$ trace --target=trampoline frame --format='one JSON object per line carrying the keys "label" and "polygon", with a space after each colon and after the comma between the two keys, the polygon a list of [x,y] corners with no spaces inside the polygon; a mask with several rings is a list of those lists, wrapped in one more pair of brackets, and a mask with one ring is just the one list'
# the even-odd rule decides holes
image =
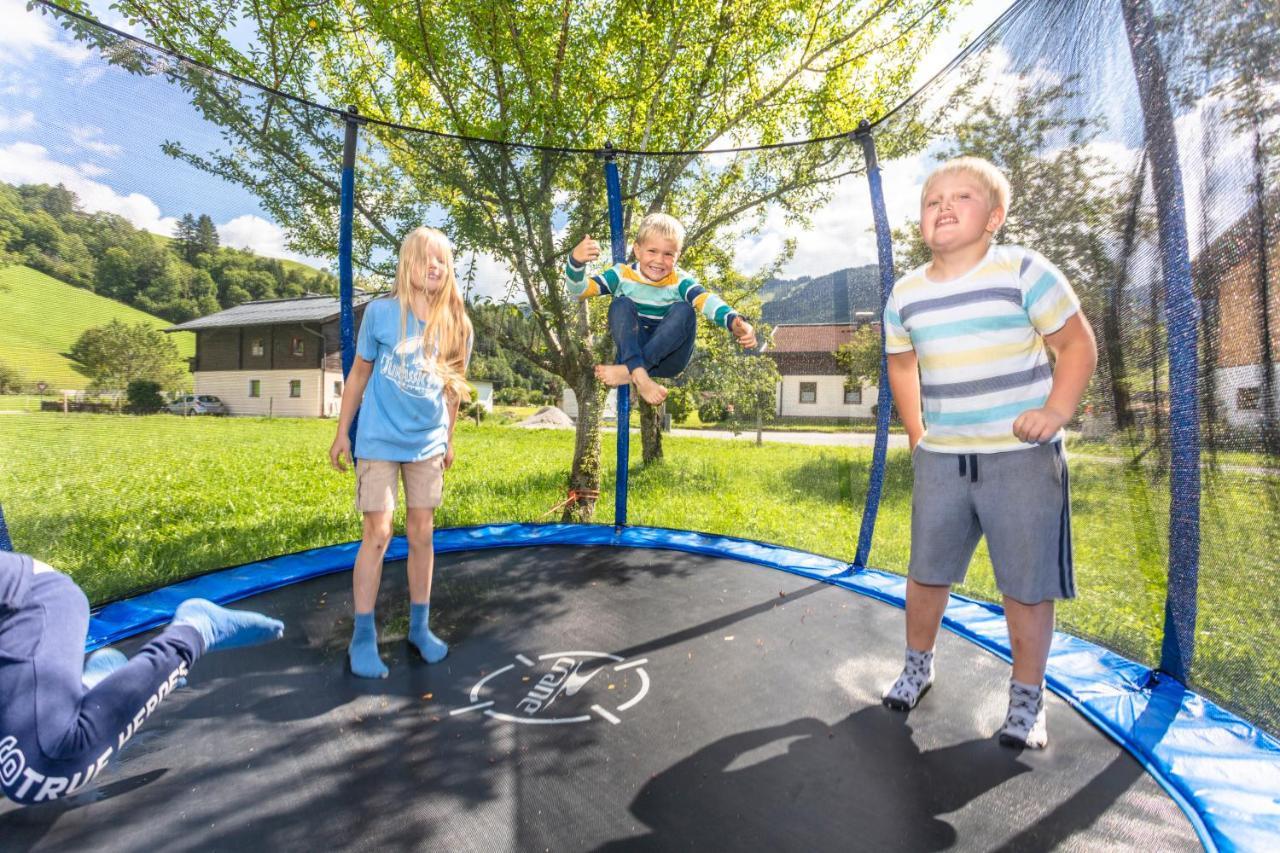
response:
{"label": "trampoline frame", "polygon": [[[1280,805],[1265,813],[1258,806],[1259,798],[1276,804],[1275,792],[1280,790],[1280,742],[1214,702],[1187,689],[1180,682],[1089,641],[1056,631],[1046,671],[1046,686],[1132,755],[1181,808],[1207,851],[1260,848],[1280,837]],[[905,606],[906,578],[886,571],[857,567],[836,559],[778,545],[721,535],[652,527],[587,524],[526,524],[514,523],[436,529],[434,539],[436,553],[562,545],[672,550],[736,560],[828,583],[900,608]],[[319,548],[204,574],[99,608],[91,616],[86,652],[167,624],[179,602],[195,596],[225,604],[321,576],[351,570],[360,542]],[[1012,659],[1002,606],[952,593],[942,627],[1008,662]],[[390,542],[385,559],[395,561],[408,557],[407,540],[399,535]]]}

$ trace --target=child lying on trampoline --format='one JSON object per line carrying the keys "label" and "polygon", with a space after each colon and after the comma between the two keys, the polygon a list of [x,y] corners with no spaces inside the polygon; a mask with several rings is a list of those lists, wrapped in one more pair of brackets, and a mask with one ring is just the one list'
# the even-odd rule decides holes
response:
{"label": "child lying on trampoline", "polygon": [[103,773],[104,768],[168,694],[181,684],[193,662],[207,652],[261,643],[283,636],[284,623],[254,612],[229,610],[199,598],[180,603],[170,625],[129,659],[117,650],[105,647],[84,660],[89,614],[87,598],[71,579],[27,555],[0,551],[0,790],[16,803],[32,804],[72,795]]}
{"label": "child lying on trampoline", "polygon": [[676,266],[683,247],[685,231],[680,222],[667,214],[653,213],[642,219],[633,248],[634,263],[619,263],[600,274],[587,276],[586,265],[600,258],[600,244],[588,235],[572,250],[564,273],[569,292],[581,299],[605,294],[614,297],[608,313],[609,330],[617,348],[617,363],[595,367],[596,377],[611,387],[633,382],[640,396],[651,405],[660,405],[669,393],[655,378],[675,378],[690,361],[696,338],[696,312],[700,311],[708,320],[730,331],[745,350],[757,346],[753,327],[719,297],[703,288],[691,275]]}

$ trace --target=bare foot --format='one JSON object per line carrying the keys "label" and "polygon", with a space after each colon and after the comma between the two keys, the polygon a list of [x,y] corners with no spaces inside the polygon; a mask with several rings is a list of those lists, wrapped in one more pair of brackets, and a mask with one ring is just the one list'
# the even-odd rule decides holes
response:
{"label": "bare foot", "polygon": [[595,365],[595,374],[598,379],[607,385],[612,387],[616,387],[627,384],[630,380],[630,373],[625,365],[618,364],[612,365],[602,365]]}
{"label": "bare foot", "polygon": [[661,405],[668,395],[668,389],[654,381],[643,368],[637,368],[630,376],[641,398],[653,406]]}

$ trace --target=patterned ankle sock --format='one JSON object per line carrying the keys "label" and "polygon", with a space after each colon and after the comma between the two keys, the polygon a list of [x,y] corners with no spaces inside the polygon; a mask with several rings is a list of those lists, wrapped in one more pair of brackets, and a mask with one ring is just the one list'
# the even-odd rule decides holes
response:
{"label": "patterned ankle sock", "polygon": [[1029,685],[1010,680],[1009,706],[1005,722],[999,732],[999,741],[1003,745],[1019,748],[1043,749],[1047,744],[1047,730],[1044,703],[1044,685]]}
{"label": "patterned ankle sock", "polygon": [[352,639],[348,651],[352,673],[361,678],[386,678],[390,673],[378,654],[377,641],[377,633],[374,612],[355,613]]}
{"label": "patterned ankle sock", "polygon": [[929,689],[934,679],[934,650],[921,652],[907,647],[903,671],[895,682],[883,695],[882,700],[884,705],[895,710],[908,711],[915,707],[922,695]]}
{"label": "patterned ankle sock", "polygon": [[410,604],[410,625],[408,639],[410,643],[427,663],[432,664],[437,663],[447,657],[449,646],[433,634],[428,627],[430,604]]}

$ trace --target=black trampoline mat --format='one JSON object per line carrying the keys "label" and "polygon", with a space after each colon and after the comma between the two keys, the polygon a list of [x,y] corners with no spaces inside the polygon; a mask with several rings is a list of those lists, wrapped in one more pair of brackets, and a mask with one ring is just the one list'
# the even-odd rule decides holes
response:
{"label": "black trampoline mat", "polygon": [[[882,708],[878,697],[902,665],[903,611],[847,591],[758,566],[676,552],[609,548],[539,547],[439,555],[431,625],[453,647],[447,660],[431,667],[406,655],[407,606],[403,562],[387,565],[377,608],[388,680],[358,680],[344,670],[351,619],[350,574],[333,575],[240,602],[286,620],[286,639],[270,646],[212,654],[195,664],[189,687],[172,695],[109,766],[98,785],[67,800],[23,809],[0,804],[0,846],[5,850],[439,849],[448,851],[642,849],[844,850],[1193,849],[1200,847],[1187,818],[1138,763],[1055,696],[1048,699],[1049,749],[1020,752],[999,746],[994,736],[1006,710],[1008,664],[947,632],[939,638],[935,687],[909,716]],[[574,722],[510,722],[486,713],[524,720],[578,720]]]}

